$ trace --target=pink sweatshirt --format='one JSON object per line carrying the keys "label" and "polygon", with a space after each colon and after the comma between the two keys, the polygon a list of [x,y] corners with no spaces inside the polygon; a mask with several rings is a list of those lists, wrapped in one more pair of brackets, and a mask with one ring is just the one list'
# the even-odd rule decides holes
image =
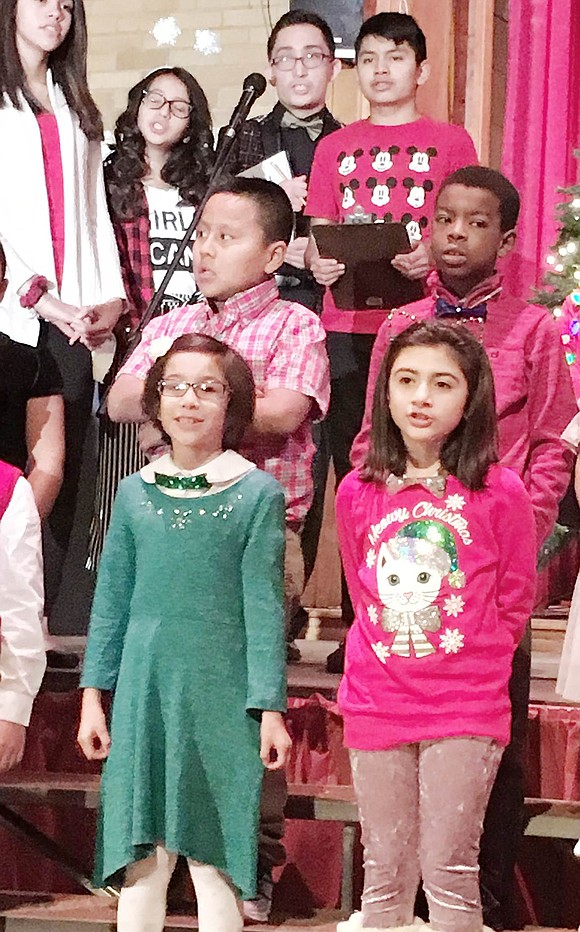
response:
{"label": "pink sweatshirt", "polygon": [[[488,302],[486,322],[472,321],[464,323],[484,343],[493,371],[496,395],[501,463],[515,470],[522,479],[530,495],[535,513],[538,550],[552,531],[559,503],[569,484],[572,458],[559,437],[577,411],[570,375],[555,321],[545,308],[529,304],[504,292],[498,298]],[[377,334],[370,363],[365,412],[361,430],[352,447],[351,461],[354,466],[363,464],[368,445],[374,389],[381,363],[392,338],[407,328],[413,320],[428,320],[434,317],[435,295],[393,312]]]}
{"label": "pink sweatshirt", "polygon": [[339,706],[344,719],[346,746],[366,750],[386,749],[399,744],[459,736],[488,736],[506,746],[510,729],[509,680],[513,655],[534,604],[536,549],[533,510],[521,480],[508,468],[492,466],[484,491],[470,492],[450,475],[441,499],[419,483],[392,492],[383,484],[361,482],[358,471],[351,472],[339,486],[336,506],[340,549],[356,619],[347,636],[345,672],[339,688]]}

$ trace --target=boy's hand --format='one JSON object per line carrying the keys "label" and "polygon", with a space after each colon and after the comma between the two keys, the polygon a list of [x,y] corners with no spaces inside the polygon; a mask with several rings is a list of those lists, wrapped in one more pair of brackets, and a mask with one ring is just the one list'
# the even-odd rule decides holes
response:
{"label": "boy's hand", "polygon": [[308,243],[308,237],[298,237],[291,241],[286,250],[285,258],[285,262],[297,268],[304,269],[305,267],[305,254]]}
{"label": "boy's hand", "polygon": [[420,240],[414,248],[412,252],[397,255],[391,261],[392,266],[408,278],[414,280],[426,278],[432,267],[429,252],[424,242]]}
{"label": "boy's hand", "polygon": [[93,689],[85,689],[82,702],[81,717],[77,738],[77,742],[88,760],[105,760],[109,753],[111,742],[100,698],[100,691]]}
{"label": "boy's hand", "polygon": [[346,269],[346,265],[332,258],[325,258],[318,256],[311,261],[310,269],[316,281],[321,285],[328,287],[335,283],[344,273]]}
{"label": "boy's hand", "polygon": [[25,747],[26,729],[24,725],[4,720],[0,720],[0,773],[7,772],[19,764],[22,759]]}
{"label": "boy's hand", "polygon": [[[261,745],[260,750],[260,757],[267,770],[278,770],[283,768],[292,744],[291,739],[285,727],[281,713],[272,711],[263,711],[260,732]],[[272,750],[276,757],[272,760]]]}
{"label": "boy's hand", "polygon": [[306,175],[303,175],[282,181],[279,186],[285,191],[291,203],[293,211],[297,213],[301,211],[305,205],[307,193],[307,180]]}

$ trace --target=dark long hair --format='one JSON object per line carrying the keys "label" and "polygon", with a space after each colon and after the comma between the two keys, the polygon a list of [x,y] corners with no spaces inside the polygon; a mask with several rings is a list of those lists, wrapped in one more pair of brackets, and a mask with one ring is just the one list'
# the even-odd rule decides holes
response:
{"label": "dark long hair", "polygon": [[106,178],[110,208],[115,218],[128,221],[138,215],[142,202],[142,191],[141,180],[149,171],[145,156],[146,143],[137,125],[137,117],[144,93],[159,75],[172,74],[186,86],[192,110],[182,139],[174,145],[161,172],[162,179],[168,184],[178,189],[181,198],[189,205],[197,206],[206,190],[213,161],[212,123],[207,99],[200,85],[188,71],[179,67],[165,67],[156,70],[139,82],[129,91],[127,108],[117,119],[115,131],[116,149],[106,164]]}
{"label": "dark long hair", "polygon": [[381,366],[374,392],[370,446],[361,474],[363,481],[384,482],[391,472],[400,477],[404,474],[407,462],[407,452],[400,430],[393,420],[389,407],[388,392],[390,376],[397,358],[405,348],[419,346],[443,346],[449,350],[467,381],[468,395],[462,420],[444,442],[440,456],[442,467],[470,490],[483,489],[489,467],[498,460],[497,431],[493,375],[485,350],[464,326],[429,321],[414,323],[392,340]]}
{"label": "dark long hair", "polygon": [[237,450],[241,444],[246,431],[252,423],[255,407],[255,387],[252,371],[240,354],[221,341],[210,336],[199,334],[185,334],[176,339],[166,354],[156,360],[149,372],[145,384],[142,405],[145,415],[163,432],[165,439],[169,440],[159,419],[160,403],[158,384],[164,375],[167,364],[171,357],[179,353],[194,352],[216,357],[229,391],[222,443],[224,450],[231,449]]}
{"label": "dark long hair", "polygon": [[[69,107],[78,117],[82,130],[90,140],[102,139],[103,127],[101,116],[89,90],[87,76],[87,31],[85,10],[83,0],[75,0],[70,29],[62,44],[48,56],[48,67],[52,72],[55,83],[61,87]],[[22,109],[22,95],[35,113],[42,112],[42,107],[26,85],[26,80],[16,43],[16,24],[17,0],[0,0],[0,22],[4,24],[0,33],[0,108],[5,108],[5,94],[15,108]]]}

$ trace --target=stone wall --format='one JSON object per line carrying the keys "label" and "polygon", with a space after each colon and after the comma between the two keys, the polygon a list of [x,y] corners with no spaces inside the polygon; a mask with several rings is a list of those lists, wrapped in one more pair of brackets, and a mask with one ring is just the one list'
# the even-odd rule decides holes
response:
{"label": "stone wall", "polygon": [[[124,109],[128,89],[151,70],[167,64],[185,67],[195,75],[207,94],[216,128],[226,123],[239,97],[244,77],[249,73],[266,68],[266,43],[271,24],[289,7],[284,0],[181,0],[85,0],[88,20],[89,38],[89,77],[91,89],[104,117],[106,130],[112,130],[117,115]],[[157,21],[173,16],[181,31],[174,46],[159,46],[151,31]],[[196,30],[208,30],[215,33],[222,50],[211,55],[195,50]],[[268,88],[267,93],[253,106],[252,115],[267,112],[276,100],[272,89]]]}

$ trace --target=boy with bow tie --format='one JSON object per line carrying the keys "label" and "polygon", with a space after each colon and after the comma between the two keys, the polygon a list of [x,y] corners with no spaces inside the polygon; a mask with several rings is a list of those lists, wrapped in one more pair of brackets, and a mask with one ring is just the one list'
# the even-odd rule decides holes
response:
{"label": "boy with bow tie", "polygon": [[[363,426],[353,445],[351,456],[354,465],[362,464],[368,445],[373,397],[379,369],[392,338],[416,321],[438,318],[456,326],[466,326],[481,340],[488,354],[494,377],[498,420],[500,463],[513,469],[524,482],[534,507],[538,551],[553,528],[559,502],[569,483],[571,462],[559,437],[577,410],[557,328],[546,309],[511,296],[496,269],[496,263],[513,249],[520,202],[517,190],[503,175],[487,167],[470,166],[454,172],[445,179],[437,197],[431,237],[431,251],[436,270],[428,277],[429,297],[391,312],[378,332],[371,359]],[[512,705],[512,738],[502,760],[486,816],[480,859],[482,895],[485,923],[493,928],[512,928],[510,891],[518,843],[523,827],[523,761],[530,679],[530,638],[525,636],[515,655],[510,690]]]}

